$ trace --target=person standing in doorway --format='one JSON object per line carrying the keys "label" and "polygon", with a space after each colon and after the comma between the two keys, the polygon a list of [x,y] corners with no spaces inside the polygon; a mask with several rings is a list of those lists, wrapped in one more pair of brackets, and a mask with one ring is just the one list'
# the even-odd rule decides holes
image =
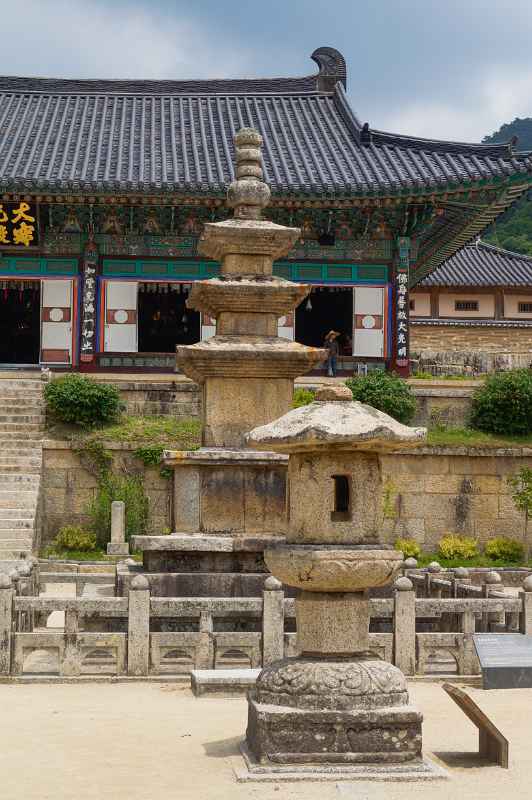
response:
{"label": "person standing in doorway", "polygon": [[324,339],[324,347],[327,351],[327,375],[335,378],[337,370],[337,360],[339,353],[339,349],[338,338],[341,334],[331,329]]}

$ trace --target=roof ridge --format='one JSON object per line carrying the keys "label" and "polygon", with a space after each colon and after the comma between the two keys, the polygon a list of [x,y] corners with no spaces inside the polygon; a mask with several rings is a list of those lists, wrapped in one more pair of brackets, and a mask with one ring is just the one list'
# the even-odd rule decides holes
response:
{"label": "roof ridge", "polygon": [[345,59],[339,51],[331,47],[320,47],[313,51],[311,58],[318,66],[318,72],[311,75],[288,77],[281,76],[263,77],[183,79],[161,78],[71,78],[12,76],[0,76],[0,92],[56,93],[73,94],[141,94],[156,95],[159,88],[161,94],[188,94],[194,95],[239,94],[260,94],[261,87],[271,86],[271,93],[292,93],[291,88],[294,92],[303,93],[321,92],[325,94],[333,93],[337,81],[345,86],[347,71]]}
{"label": "roof ridge", "polygon": [[485,241],[481,239],[477,242],[470,243],[465,247],[481,247],[488,250],[497,252],[501,254],[505,255],[521,260],[526,260],[532,262],[532,256],[516,252],[517,251],[511,251],[501,247]]}
{"label": "roof ridge", "polygon": [[477,143],[463,142],[451,140],[441,140],[393,133],[372,128],[370,130],[372,136],[385,140],[389,139],[391,144],[408,148],[431,150],[440,150],[450,152],[462,151],[469,152],[478,152],[485,156],[489,155],[491,152],[513,156],[525,155],[522,153],[513,153],[511,147],[511,142],[503,143]]}

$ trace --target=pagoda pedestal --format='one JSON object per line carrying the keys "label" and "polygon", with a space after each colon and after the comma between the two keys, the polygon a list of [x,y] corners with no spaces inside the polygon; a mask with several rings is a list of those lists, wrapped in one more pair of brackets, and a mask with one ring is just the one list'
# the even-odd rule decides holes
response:
{"label": "pagoda pedestal", "polygon": [[304,346],[277,336],[277,319],[291,312],[307,295],[310,288],[272,276],[273,262],[290,252],[301,231],[260,219],[261,209],[269,203],[269,188],[262,180],[260,135],[252,129],[244,129],[235,136],[237,179],[228,189],[228,204],[234,208],[234,219],[205,225],[198,252],[221,263],[221,274],[218,278],[194,283],[187,305],[216,319],[217,335],[191,346],[177,346],[177,359],[180,370],[199,384],[203,391],[202,448],[192,452],[165,451],[164,463],[174,469],[174,534],[167,536],[134,537],[134,547],[141,550],[153,594],[261,594],[266,567],[262,550],[286,531],[286,457],[267,451],[256,453],[246,448],[245,435],[253,428],[267,423],[291,409],[294,379],[322,363],[327,355],[323,350]]}

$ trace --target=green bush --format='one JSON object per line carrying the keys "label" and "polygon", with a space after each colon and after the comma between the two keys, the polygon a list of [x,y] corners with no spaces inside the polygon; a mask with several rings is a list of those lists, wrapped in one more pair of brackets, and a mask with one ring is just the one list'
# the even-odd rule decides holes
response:
{"label": "green bush", "polygon": [[123,501],[125,505],[125,517],[126,541],[133,535],[143,535],[146,531],[149,512],[149,504],[141,476],[135,475],[119,475],[109,472],[101,476],[96,494],[88,508],[88,513],[91,518],[90,527],[95,536],[99,546],[104,547],[110,541],[111,531],[111,502],[116,501]]}
{"label": "green bush", "polygon": [[416,401],[411,389],[405,380],[395,374],[379,370],[371,371],[367,376],[355,377],[346,381],[346,385],[352,390],[353,399],[369,405],[388,414],[399,422],[406,424],[410,423],[414,416],[416,409]]}
{"label": "green bush", "polygon": [[447,534],[439,541],[438,548],[438,554],[441,558],[448,559],[455,559],[470,560],[475,558],[478,554],[478,545],[476,540],[472,537],[455,534]]}
{"label": "green bush", "polygon": [[299,388],[294,391],[292,406],[293,408],[297,408],[306,405],[311,404],[315,399],[315,391],[309,390],[303,388]]}
{"label": "green bush", "polygon": [[87,377],[74,373],[69,373],[51,381],[46,385],[44,393],[48,410],[55,419],[67,423],[76,424],[85,428],[105,423],[109,423],[117,420],[122,409],[118,388],[97,382]]}
{"label": "green bush", "polygon": [[501,560],[509,562],[520,562],[523,558],[524,551],[523,544],[518,540],[507,537],[495,537],[486,544],[485,549],[485,555],[493,560]]}
{"label": "green bush", "polygon": [[409,538],[398,538],[394,544],[394,548],[399,551],[403,553],[405,559],[408,558],[418,558],[421,554],[421,548],[417,542],[413,539]]}
{"label": "green bush", "polygon": [[516,369],[505,372],[493,374],[487,378],[483,386],[476,391],[473,397],[472,404],[471,423],[473,427],[490,433],[512,435],[524,435],[532,433],[532,371],[525,369]]}
{"label": "green bush", "polygon": [[68,550],[88,552],[96,549],[97,540],[95,534],[86,530],[79,526],[69,525],[61,528],[58,533],[54,541],[55,547],[59,550]]}

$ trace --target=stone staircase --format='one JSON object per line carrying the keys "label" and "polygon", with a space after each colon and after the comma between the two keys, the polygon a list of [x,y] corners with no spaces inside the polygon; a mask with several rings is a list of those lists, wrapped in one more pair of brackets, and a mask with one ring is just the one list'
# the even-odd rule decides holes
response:
{"label": "stone staircase", "polygon": [[38,513],[42,462],[42,440],[44,425],[43,383],[39,373],[24,373],[14,372],[6,377],[0,374],[0,561],[29,555],[37,542]]}

